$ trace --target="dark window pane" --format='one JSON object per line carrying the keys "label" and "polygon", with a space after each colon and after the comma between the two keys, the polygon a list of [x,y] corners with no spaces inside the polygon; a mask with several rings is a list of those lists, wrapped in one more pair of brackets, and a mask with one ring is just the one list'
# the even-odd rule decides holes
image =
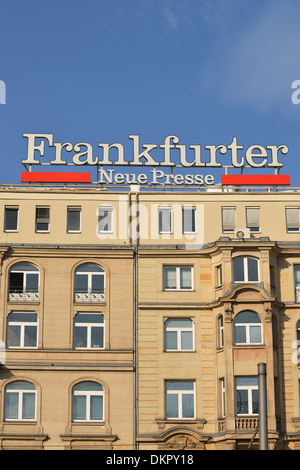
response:
{"label": "dark window pane", "polygon": [[258,262],[256,259],[252,258],[247,258],[248,264],[248,281],[251,282],[258,282]]}
{"label": "dark window pane", "polygon": [[23,292],[23,277],[24,277],[23,273],[15,273],[11,272],[9,278],[9,291],[12,292],[20,293]]}
{"label": "dark window pane", "polygon": [[5,211],[5,230],[9,230],[16,231],[18,228],[18,209],[16,208],[6,208]]}
{"label": "dark window pane", "polygon": [[233,261],[233,274],[234,282],[242,282],[245,280],[244,275],[244,259],[242,258],[235,258]]}

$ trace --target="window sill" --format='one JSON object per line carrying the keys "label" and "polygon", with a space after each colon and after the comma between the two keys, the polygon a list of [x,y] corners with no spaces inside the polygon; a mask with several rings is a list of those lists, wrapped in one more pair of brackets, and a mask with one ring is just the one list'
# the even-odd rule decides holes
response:
{"label": "window sill", "polygon": [[196,418],[184,419],[180,418],[176,419],[168,419],[164,418],[166,419],[157,419],[155,420],[158,425],[159,429],[164,429],[166,424],[179,425],[195,424],[197,425],[197,429],[203,429],[205,422],[206,424],[206,419],[194,419]]}

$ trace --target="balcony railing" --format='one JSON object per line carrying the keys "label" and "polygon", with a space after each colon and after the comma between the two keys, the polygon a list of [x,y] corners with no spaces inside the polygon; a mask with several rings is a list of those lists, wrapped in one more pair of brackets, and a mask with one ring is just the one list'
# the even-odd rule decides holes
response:
{"label": "balcony railing", "polygon": [[75,302],[78,303],[101,303],[105,302],[105,293],[104,291],[98,292],[93,292],[90,291],[86,292],[75,292]]}
{"label": "balcony railing", "polygon": [[235,418],[235,429],[238,431],[253,431],[257,429],[259,424],[259,417],[255,417],[251,416],[252,417],[239,417]]}
{"label": "balcony railing", "polygon": [[9,291],[8,298],[9,302],[21,302],[19,303],[28,302],[39,302],[39,292],[21,291]]}

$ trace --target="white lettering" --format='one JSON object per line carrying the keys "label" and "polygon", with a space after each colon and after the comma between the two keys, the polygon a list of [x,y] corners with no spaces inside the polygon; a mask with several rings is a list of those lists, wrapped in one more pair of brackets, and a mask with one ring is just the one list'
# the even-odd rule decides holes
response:
{"label": "white lettering", "polygon": [[[98,159],[96,156],[94,161],[93,159],[93,148],[91,144],[87,143],[76,143],[74,147],[74,151],[77,152],[73,157],[73,163],[76,165],[83,165],[85,164],[94,165],[98,163]],[[80,152],[82,146],[86,147],[86,150]],[[83,160],[79,159],[84,156],[87,157]]]}
{"label": "white lettering", "polygon": [[158,165],[158,162],[157,162],[150,156],[149,151],[150,151],[158,147],[158,146],[154,144],[155,145],[144,144],[142,147],[147,149],[140,153],[139,152],[139,136],[137,135],[129,135],[129,139],[133,139],[133,145],[134,155],[133,164],[138,165],[142,165],[140,158],[144,157],[146,160],[145,165]]}
{"label": "white lettering", "polygon": [[[40,164],[39,160],[35,160],[34,155],[35,151],[39,152],[41,156],[44,156],[44,142],[46,139],[51,147],[53,144],[53,134],[23,134],[23,137],[26,137],[28,140],[28,146],[27,159],[22,161],[23,164]],[[42,139],[40,145],[35,145],[35,139],[38,138]]]}
{"label": "white lettering", "polygon": [[296,105],[300,103],[300,97],[299,99],[300,89],[300,80],[295,80],[294,82],[293,80],[292,87],[294,89],[296,89],[297,90],[293,92],[292,95],[291,99],[293,104],[297,104]]}

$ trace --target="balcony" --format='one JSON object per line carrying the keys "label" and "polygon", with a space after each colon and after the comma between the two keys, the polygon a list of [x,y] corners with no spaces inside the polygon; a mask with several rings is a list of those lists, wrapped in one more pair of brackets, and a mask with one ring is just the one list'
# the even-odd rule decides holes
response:
{"label": "balcony", "polygon": [[235,418],[235,429],[238,431],[252,431],[257,430],[257,429],[259,425],[259,417],[250,416],[248,417],[241,417]]}
{"label": "balcony", "polygon": [[8,301],[11,302],[25,303],[28,302],[39,302],[40,298],[39,296],[39,292],[21,291],[15,291],[11,290],[13,291],[9,291],[8,297]]}
{"label": "balcony", "polygon": [[106,299],[104,291],[98,292],[88,291],[86,292],[75,292],[75,303],[104,303]]}

